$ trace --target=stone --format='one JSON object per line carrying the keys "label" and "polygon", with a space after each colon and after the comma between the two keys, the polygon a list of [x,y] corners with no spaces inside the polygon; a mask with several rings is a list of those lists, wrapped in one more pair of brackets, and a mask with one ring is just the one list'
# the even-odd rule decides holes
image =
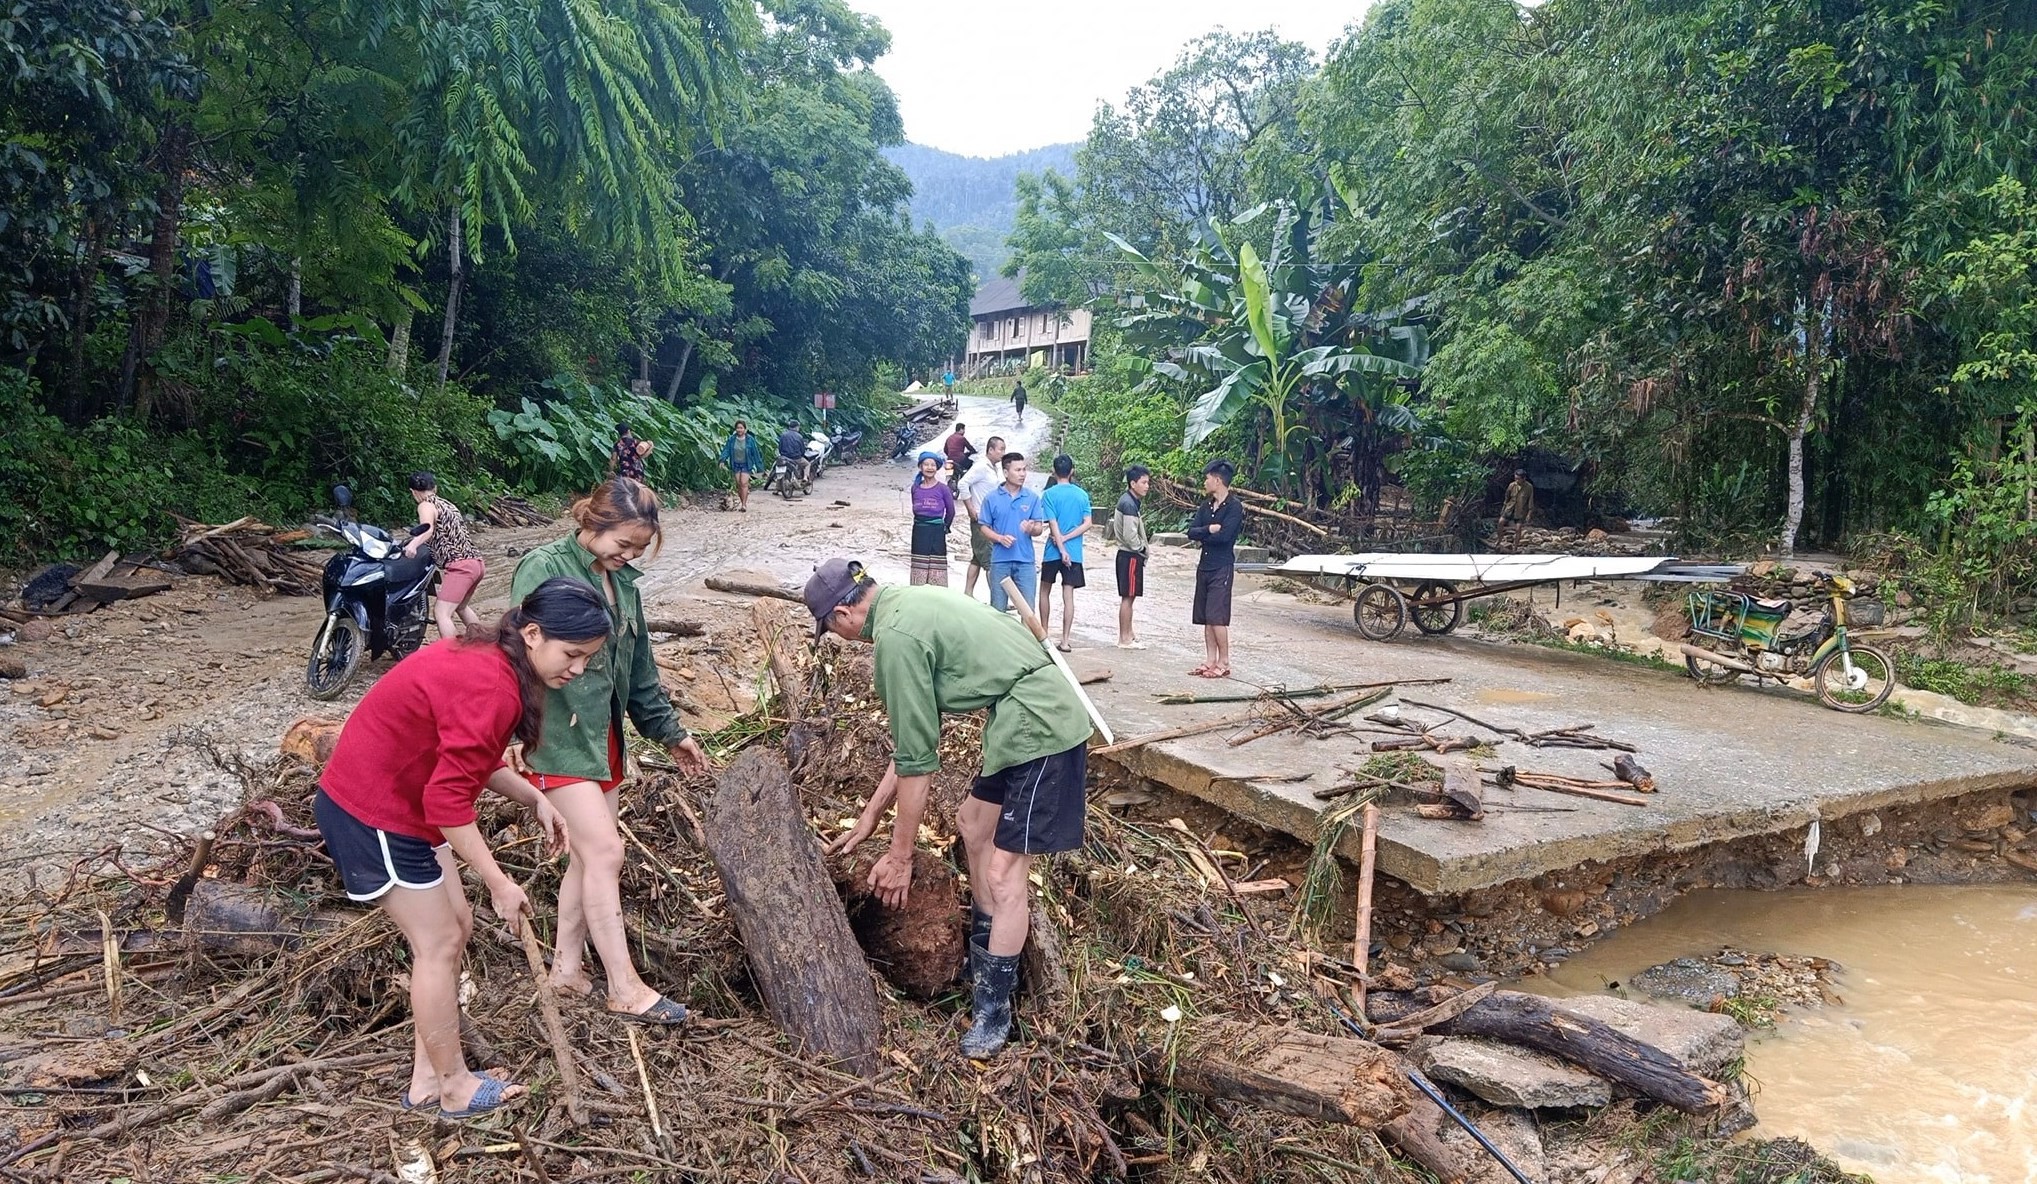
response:
{"label": "stone", "polygon": [[1439,961],[1440,965],[1449,970],[1462,973],[1477,973],[1483,969],[1483,965],[1477,957],[1467,952],[1460,951],[1443,956]]}
{"label": "stone", "polygon": [[1880,833],[1883,825],[1881,820],[1877,814],[1870,812],[1863,815],[1859,821],[1859,832],[1862,837],[1872,837]]}
{"label": "stone", "polygon": [[1605,1106],[1611,1099],[1611,1087],[1602,1079],[1548,1055],[1489,1040],[1464,1037],[1443,1038],[1423,1052],[1419,1065],[1432,1079],[1459,1087],[1493,1105],[1531,1109]]}
{"label": "stone", "polygon": [[1186,547],[1190,545],[1190,541],[1184,532],[1161,532],[1151,536],[1150,542],[1156,545],[1174,547]]}
{"label": "stone", "polygon": [[[1532,1113],[1520,1110],[1501,1110],[1479,1117],[1477,1121],[1482,1131],[1530,1181],[1553,1180],[1540,1132]],[[1514,1178],[1455,1123],[1445,1120],[1439,1130],[1439,1142],[1455,1150],[1468,1169],[1465,1184],[1515,1184]]]}
{"label": "stone", "polygon": [[1959,822],[1969,830],[1989,831],[2006,826],[2015,821],[2015,811],[2007,801],[1995,801],[1962,811]]}
{"label": "stone", "polygon": [[49,640],[55,632],[54,626],[49,620],[41,618],[33,618],[21,625],[18,631],[18,639],[25,643],[36,643]]}
{"label": "stone", "polygon": [[1742,1055],[1745,1034],[1737,1022],[1728,1016],[1679,1007],[1662,1006],[1603,995],[1587,995],[1552,1001],[1552,1006],[1561,1011],[1596,1019],[1635,1039],[1652,1045],[1673,1056],[1693,1072],[1711,1076]]}
{"label": "stone", "polygon": [[1740,987],[1739,980],[1731,973],[1713,966],[1703,958],[1685,957],[1647,968],[1630,976],[1626,984],[1633,990],[1653,997],[1671,999],[1704,1007],[1717,998],[1738,995]]}

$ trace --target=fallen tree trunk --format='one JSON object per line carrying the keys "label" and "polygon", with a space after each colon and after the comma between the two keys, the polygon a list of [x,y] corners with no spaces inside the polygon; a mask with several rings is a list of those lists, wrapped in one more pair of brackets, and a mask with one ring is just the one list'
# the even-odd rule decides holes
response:
{"label": "fallen tree trunk", "polygon": [[359,918],[359,914],[320,911],[305,913],[286,899],[266,891],[230,881],[196,879],[184,904],[183,935],[187,945],[221,952],[256,955],[297,947],[306,937],[337,929]]}
{"label": "fallen tree trunk", "polygon": [[735,594],[780,599],[804,604],[803,596],[800,591],[790,589],[774,581],[738,575],[711,575],[704,580],[705,586],[712,590]]}
{"label": "fallen tree trunk", "polygon": [[[1439,1104],[1415,1090],[1410,1110],[1380,1128],[1380,1135],[1394,1144],[1408,1157],[1432,1173],[1443,1184],[1461,1184],[1472,1177],[1476,1167],[1465,1155],[1442,1141],[1441,1132],[1448,1119]],[[1400,1066],[1404,1073],[1420,1073],[1413,1065],[1403,1059]]]}
{"label": "fallen tree trunk", "polygon": [[776,754],[754,749],[743,753],[719,778],[704,821],[708,849],[726,892],[726,906],[740,936],[752,978],[775,1024],[800,1046],[866,1076],[876,1071],[882,1022],[873,976],[853,933],[793,789],[784,761]]}
{"label": "fallen tree trunk", "polygon": [[1200,1022],[1172,1053],[1159,1047],[1143,1050],[1139,1059],[1148,1077],[1158,1083],[1275,1112],[1377,1129],[1409,1112],[1417,1095],[1403,1075],[1397,1055],[1365,1041],[1222,1020]]}
{"label": "fallen tree trunk", "polygon": [[[1452,1036],[1482,1036],[1551,1053],[1591,1071],[1638,1094],[1688,1112],[1703,1112],[1727,1100],[1728,1093],[1722,1085],[1693,1073],[1668,1053],[1624,1034],[1601,1021],[1561,1011],[1540,996],[1498,990],[1463,1013],[1428,1028],[1434,1033]],[[1387,1026],[1443,1001],[1446,996],[1398,992],[1373,994],[1370,1009],[1373,1022]]]}
{"label": "fallen tree trunk", "polygon": [[705,635],[705,627],[701,622],[667,618],[652,617],[646,620],[646,630],[651,633],[662,633],[677,637],[693,637]]}

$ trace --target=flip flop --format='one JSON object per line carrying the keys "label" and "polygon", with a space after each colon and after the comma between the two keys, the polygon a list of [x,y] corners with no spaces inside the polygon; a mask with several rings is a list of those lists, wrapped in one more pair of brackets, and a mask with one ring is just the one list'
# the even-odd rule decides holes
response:
{"label": "flip flop", "polygon": [[399,1108],[406,1113],[429,1113],[438,1109],[438,1101],[436,1097],[420,1101],[413,1101],[408,1088],[399,1097]]}
{"label": "flip flop", "polygon": [[1061,652],[1066,653],[1070,653],[1074,652],[1073,647],[1065,641],[1057,644],[1056,648]]}
{"label": "flip flop", "polygon": [[1209,677],[1210,666],[1206,663],[1190,670],[1187,674],[1197,677]]}
{"label": "flip flop", "polygon": [[1118,642],[1116,648],[1128,650],[1142,650],[1148,648],[1146,644],[1142,641],[1135,640],[1130,642]]}
{"label": "flip flop", "polygon": [[483,1117],[507,1106],[521,1098],[523,1093],[510,1094],[510,1090],[517,1087],[492,1076],[481,1075],[481,1084],[465,1109],[457,1111],[440,1108],[439,1117],[449,1121],[466,1121]]}
{"label": "flip flop", "polygon": [[657,1001],[642,1013],[610,1012],[611,1016],[629,1022],[658,1026],[675,1026],[685,1023],[689,1014],[685,1006],[661,995]]}

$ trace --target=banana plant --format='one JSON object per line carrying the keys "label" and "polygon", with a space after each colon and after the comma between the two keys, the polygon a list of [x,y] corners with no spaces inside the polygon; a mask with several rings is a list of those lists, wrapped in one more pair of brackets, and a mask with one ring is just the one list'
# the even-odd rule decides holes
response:
{"label": "banana plant", "polygon": [[[1286,488],[1296,468],[1296,445],[1308,432],[1309,411],[1346,403],[1363,418],[1353,424],[1354,439],[1368,424],[1409,431],[1405,384],[1417,377],[1427,349],[1417,326],[1385,323],[1390,315],[1345,313],[1356,284],[1356,267],[1345,261],[1316,261],[1317,226],[1291,203],[1281,202],[1247,211],[1230,224],[1209,226],[1188,254],[1167,266],[1154,262],[1120,239],[1143,289],[1120,322],[1129,344],[1159,352],[1151,373],[1192,393],[1184,421],[1184,447],[1192,447],[1241,414],[1252,414],[1263,422],[1261,474],[1277,488]],[[1265,257],[1253,240],[1252,228],[1270,211],[1275,214]],[[1370,504],[1377,505],[1378,479],[1359,474]],[[1400,342],[1398,358],[1381,346]]]}

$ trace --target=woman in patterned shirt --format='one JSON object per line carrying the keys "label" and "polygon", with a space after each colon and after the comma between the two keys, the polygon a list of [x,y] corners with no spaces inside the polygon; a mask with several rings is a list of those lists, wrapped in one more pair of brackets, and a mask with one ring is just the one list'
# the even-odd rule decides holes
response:
{"label": "woman in patterned shirt", "polygon": [[616,429],[619,437],[613,449],[610,464],[610,475],[624,477],[640,482],[645,480],[645,459],[652,449],[649,441],[640,441],[634,434],[628,422],[617,422]]}
{"label": "woman in patterned shirt", "polygon": [[412,473],[408,483],[418,507],[418,519],[427,529],[411,539],[404,549],[406,555],[415,556],[420,548],[429,545],[441,576],[434,604],[434,616],[441,638],[459,637],[455,624],[455,613],[470,637],[484,635],[483,623],[469,604],[486,570],[483,558],[471,539],[459,509],[437,494],[435,476],[429,472]]}

